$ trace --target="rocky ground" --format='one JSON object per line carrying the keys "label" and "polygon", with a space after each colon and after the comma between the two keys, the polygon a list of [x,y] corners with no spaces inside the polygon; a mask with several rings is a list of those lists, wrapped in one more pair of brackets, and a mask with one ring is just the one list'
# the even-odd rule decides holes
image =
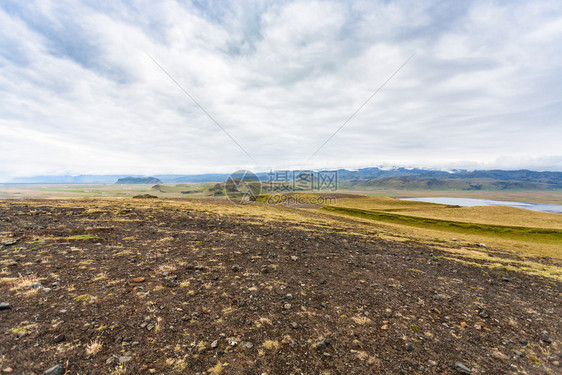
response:
{"label": "rocky ground", "polygon": [[492,270],[445,259],[439,249],[411,242],[391,242],[357,231],[353,234],[310,225],[268,221],[196,211],[188,208],[164,209],[136,201],[1,201],[0,211],[0,373],[25,374],[127,374],[434,374],[561,374],[561,284],[554,280],[501,270]]}

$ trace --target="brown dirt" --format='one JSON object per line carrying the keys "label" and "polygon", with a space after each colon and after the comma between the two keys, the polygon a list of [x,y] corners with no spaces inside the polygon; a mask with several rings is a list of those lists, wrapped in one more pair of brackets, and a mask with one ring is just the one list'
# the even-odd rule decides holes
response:
{"label": "brown dirt", "polygon": [[[69,374],[145,373],[302,374],[456,374],[455,362],[461,362],[478,374],[526,373],[531,374],[560,374],[561,304],[561,283],[553,280],[506,271],[481,268],[441,258],[445,253],[417,242],[387,242],[372,235],[348,234],[327,228],[269,221],[258,224],[254,218],[199,212],[187,208],[163,209],[142,200],[103,201],[78,200],[74,201],[0,201],[0,243],[17,240],[16,244],[0,246],[0,302],[8,302],[13,308],[0,311],[0,368],[16,374],[40,373],[57,364],[63,364]],[[36,291],[23,281],[39,279],[44,288]]]}

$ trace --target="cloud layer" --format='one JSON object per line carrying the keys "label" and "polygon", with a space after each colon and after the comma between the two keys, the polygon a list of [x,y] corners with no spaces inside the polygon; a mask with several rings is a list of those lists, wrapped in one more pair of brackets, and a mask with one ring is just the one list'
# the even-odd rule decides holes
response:
{"label": "cloud layer", "polygon": [[[494,167],[562,170],[562,4],[558,1],[509,2],[361,1],[222,2],[128,1],[39,1],[22,2],[6,0],[0,6],[0,180],[37,174],[171,173],[229,172],[243,167],[256,170],[387,165],[451,167]],[[308,159],[411,54],[415,57],[312,159]],[[149,58],[153,56],[176,81],[189,92],[254,159],[248,158]]]}

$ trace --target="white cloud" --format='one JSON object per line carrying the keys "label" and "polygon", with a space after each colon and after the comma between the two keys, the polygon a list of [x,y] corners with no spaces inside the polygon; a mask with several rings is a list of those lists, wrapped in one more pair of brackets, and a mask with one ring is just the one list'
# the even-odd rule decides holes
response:
{"label": "white cloud", "polygon": [[[43,1],[28,2],[6,1],[0,7],[0,179],[33,174],[78,173],[197,173],[247,168],[261,170],[298,167],[350,167],[382,164],[451,167],[485,165],[512,168],[528,167],[562,170],[562,108],[559,94],[562,90],[562,5],[555,1],[509,2],[471,1],[458,6],[420,1],[238,2],[234,5],[218,2],[203,6],[172,1],[91,3]],[[148,59],[147,53],[154,57],[255,158],[251,160]],[[414,52],[416,57],[311,160],[307,158]]]}

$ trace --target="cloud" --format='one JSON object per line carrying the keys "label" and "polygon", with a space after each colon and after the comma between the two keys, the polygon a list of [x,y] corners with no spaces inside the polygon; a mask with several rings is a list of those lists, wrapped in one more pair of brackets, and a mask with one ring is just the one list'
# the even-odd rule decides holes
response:
{"label": "cloud", "polygon": [[[230,4],[219,2],[180,2],[168,1],[131,2],[5,1],[0,7],[0,179],[34,174],[127,173],[131,174],[225,172],[242,168],[261,170],[301,167],[316,168],[423,163],[444,168],[480,165],[562,170],[561,138],[562,46],[562,6],[558,1],[508,2],[472,1],[454,4],[419,1],[302,1],[280,2],[243,1]],[[310,161],[309,156],[413,53],[415,57]],[[255,158],[250,160],[146,55],[152,56]]]}

